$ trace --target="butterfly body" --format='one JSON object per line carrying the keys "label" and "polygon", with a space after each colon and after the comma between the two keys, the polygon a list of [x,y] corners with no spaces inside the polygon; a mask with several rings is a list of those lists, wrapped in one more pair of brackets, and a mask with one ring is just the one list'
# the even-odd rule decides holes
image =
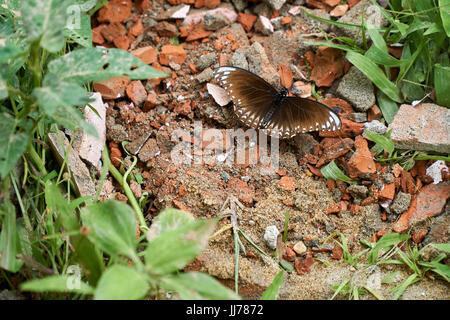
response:
{"label": "butterfly body", "polygon": [[246,70],[240,68],[229,66],[226,66],[216,69],[214,77],[227,92],[234,104],[234,110],[238,118],[249,127],[256,128],[261,128],[266,134],[281,138],[288,138],[294,136],[299,133],[303,133],[313,131],[328,131],[339,130],[341,126],[341,121],[338,115],[333,112],[330,108],[318,102],[312,100],[288,96],[289,91],[284,87],[279,93],[275,88],[262,78]]}
{"label": "butterfly body", "polygon": [[263,119],[260,126],[262,128],[266,128],[267,126],[274,114],[279,108],[282,104],[283,101],[287,96],[289,92],[284,86],[281,92],[277,93],[277,96],[271,108],[266,114]]}

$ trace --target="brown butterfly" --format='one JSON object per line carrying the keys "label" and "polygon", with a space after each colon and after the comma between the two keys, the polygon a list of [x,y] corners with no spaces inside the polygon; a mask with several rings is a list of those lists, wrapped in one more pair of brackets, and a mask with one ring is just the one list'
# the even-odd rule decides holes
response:
{"label": "brown butterfly", "polygon": [[266,134],[281,138],[289,138],[295,136],[296,134],[314,131],[332,131],[340,129],[342,123],[338,115],[325,105],[315,101],[298,97],[293,97],[287,96],[289,92],[285,87],[279,92],[270,84],[260,77],[246,70],[231,66],[224,66],[216,69],[214,77],[226,91],[230,97],[234,105],[234,110],[238,118],[245,124],[250,127],[257,129],[262,129]]}

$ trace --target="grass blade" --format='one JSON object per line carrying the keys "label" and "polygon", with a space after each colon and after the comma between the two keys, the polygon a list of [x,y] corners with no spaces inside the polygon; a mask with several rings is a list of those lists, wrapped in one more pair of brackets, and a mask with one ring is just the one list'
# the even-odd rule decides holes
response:
{"label": "grass blade", "polygon": [[346,53],[346,58],[363,73],[382,91],[391,99],[397,102],[402,102],[401,94],[399,90],[396,85],[389,80],[378,66],[368,58],[360,54],[355,52],[350,51]]}
{"label": "grass blade", "polygon": [[397,103],[391,99],[381,91],[377,91],[376,97],[377,96],[378,105],[382,113],[384,118],[389,125],[393,120],[399,109]]}
{"label": "grass blade", "polygon": [[269,285],[260,298],[260,300],[275,300],[278,293],[280,287],[283,281],[284,270],[281,270],[275,277],[270,285]]}
{"label": "grass blade", "polygon": [[321,172],[324,177],[331,180],[339,180],[347,182],[352,184],[356,182],[344,174],[339,168],[336,164],[334,160],[325,166],[321,168]]}

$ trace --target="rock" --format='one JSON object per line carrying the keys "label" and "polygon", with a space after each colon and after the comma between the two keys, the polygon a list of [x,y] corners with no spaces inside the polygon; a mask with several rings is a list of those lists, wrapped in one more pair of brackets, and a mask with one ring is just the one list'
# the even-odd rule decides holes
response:
{"label": "rock", "polygon": [[[338,22],[347,23],[358,25],[361,25],[361,17],[364,12],[364,20],[366,24],[378,29],[387,26],[388,20],[384,17],[379,8],[370,2],[370,0],[362,0],[353,7],[343,16],[337,20]],[[356,40],[357,44],[360,45],[362,44],[362,37],[361,33],[359,29],[350,28],[332,27],[336,32]]]}
{"label": "rock", "polygon": [[128,33],[125,27],[120,23],[110,23],[112,24],[107,25],[100,30],[101,34],[108,42],[112,42],[117,38],[124,36]]}
{"label": "rock", "polygon": [[431,225],[430,230],[424,240],[424,245],[431,243],[448,243],[450,238],[450,206],[448,203],[444,210],[443,214],[435,218],[435,219]]}
{"label": "rock", "polygon": [[119,23],[127,19],[131,16],[132,3],[131,0],[113,0],[108,2],[99,10],[97,20],[100,22]]}
{"label": "rock", "polygon": [[204,16],[207,15],[213,15],[220,14],[226,17],[231,23],[235,22],[237,18],[237,14],[232,10],[225,8],[216,8],[216,9],[205,11],[198,12],[188,15],[185,19],[183,23],[186,27],[200,23],[204,20]]}
{"label": "rock", "polygon": [[255,195],[255,191],[253,186],[249,187],[247,183],[240,179],[236,178],[230,178],[227,184],[229,190],[230,189],[233,194],[237,196],[239,201],[243,202],[245,205],[250,206],[253,201],[253,199]]}
{"label": "rock", "polygon": [[282,189],[286,191],[294,191],[295,189],[295,179],[294,177],[284,176],[280,179],[279,184],[281,188]]}
{"label": "rock", "polygon": [[144,29],[142,22],[142,19],[139,18],[137,22],[129,29],[129,34],[130,34],[136,37],[143,33]]}
{"label": "rock", "polygon": [[363,112],[358,112],[360,113],[351,113],[349,117],[350,120],[360,123],[363,123],[367,121],[367,114]]}
{"label": "rock", "polygon": [[135,0],[135,5],[139,12],[143,14],[144,13],[150,8],[150,0]]}
{"label": "rock", "polygon": [[157,25],[157,21],[149,16],[144,16],[142,20],[144,28],[152,28],[156,26]]}
{"label": "rock", "polygon": [[168,45],[164,45],[161,49],[161,51],[159,55],[159,62],[163,65],[169,66],[169,64],[171,61],[181,65],[183,64],[187,57],[187,55],[183,47],[181,46]]}
{"label": "rock", "polygon": [[313,33],[327,32],[331,30],[331,25],[327,23],[315,20],[307,15],[303,10],[307,12],[314,15],[324,19],[330,20],[330,15],[325,10],[319,9],[311,9],[304,7],[300,9],[304,9],[299,11],[299,17],[304,25],[305,25],[308,32]]}
{"label": "rock", "polygon": [[[373,121],[365,123],[364,126],[365,130],[366,130],[379,135],[383,135],[387,132],[387,128],[384,124],[377,120],[373,120]],[[363,137],[367,138],[365,134],[366,133],[363,133]]]}
{"label": "rock", "polygon": [[141,81],[139,80],[135,80],[130,82],[130,84],[126,87],[126,91],[127,95],[132,101],[136,106],[141,106],[147,98],[147,93]]}
{"label": "rock", "polygon": [[384,184],[379,194],[379,198],[382,200],[393,200],[395,195],[395,183],[392,183],[388,184]]}
{"label": "rock", "polygon": [[237,18],[237,22],[239,22],[243,27],[246,32],[249,32],[252,28],[253,26],[256,21],[257,17],[254,15],[249,14],[239,13]]}
{"label": "rock", "polygon": [[206,68],[208,67],[216,61],[216,53],[214,52],[203,55],[201,55],[196,64],[196,66],[197,70],[202,71]]}
{"label": "rock", "polygon": [[368,147],[367,141],[361,136],[357,136],[355,140],[355,146],[356,150],[348,162],[349,174],[351,178],[358,178],[356,177],[364,178],[368,178],[372,174],[376,172],[376,167],[374,162],[373,157]]}
{"label": "rock", "polygon": [[283,5],[285,4],[286,0],[264,0],[265,4],[266,3],[275,10],[280,10]]}
{"label": "rock", "polygon": [[133,180],[131,180],[129,185],[135,197],[138,199],[142,196],[142,189],[140,184]]}
{"label": "rock", "polygon": [[442,212],[447,200],[450,196],[450,184],[448,181],[437,184],[431,184],[427,185],[420,190],[418,194],[413,197],[411,204],[408,210],[402,214],[398,221],[394,225],[394,231],[399,232],[405,231],[412,225],[424,220],[425,219],[437,215]]}
{"label": "rock", "polygon": [[147,47],[142,47],[131,51],[130,53],[137,57],[138,58],[142,61],[147,64],[151,64],[157,61],[157,50],[154,48],[150,46],[145,46]]}
{"label": "rock", "polygon": [[296,255],[294,251],[289,247],[283,247],[282,255],[283,259],[287,261],[292,262],[295,260]]}
{"label": "rock", "polygon": [[310,134],[299,134],[294,137],[295,146],[297,147],[297,148],[300,155],[304,155],[306,153],[313,153],[313,149],[315,148],[318,143],[317,142]]}
{"label": "rock", "polygon": [[368,110],[367,114],[367,118],[369,122],[374,121],[372,120],[377,120],[381,119],[382,115],[381,111],[377,105],[375,105],[370,109]]}
{"label": "rock", "polygon": [[448,173],[449,171],[448,167],[447,166],[443,160],[437,160],[431,165],[426,169],[426,175],[427,175],[433,178],[433,184],[436,184],[442,181],[443,181],[442,174],[443,171]]}
{"label": "rock", "polygon": [[195,79],[200,83],[202,83],[210,81],[213,77],[213,70],[210,68],[206,68],[204,71],[199,74],[195,76]]}
{"label": "rock", "polygon": [[314,259],[313,259],[311,254],[308,254],[306,258],[304,259],[296,259],[294,263],[294,267],[299,275],[303,275],[308,273],[310,272],[310,268],[314,263]]}
{"label": "rock", "polygon": [[334,9],[330,11],[330,16],[335,17],[340,17],[344,15],[348,10],[349,6],[346,4],[342,4],[344,5],[339,5],[334,8]]}
{"label": "rock", "polygon": [[293,250],[299,255],[300,255],[304,254],[307,250],[307,249],[305,245],[302,241],[297,242],[293,247]]}
{"label": "rock", "polygon": [[373,234],[381,230],[386,229],[388,224],[382,221],[381,216],[380,208],[378,204],[371,204],[373,205],[363,206],[358,214],[358,215],[362,216],[364,222],[364,226],[360,229],[366,237],[371,238]]}
{"label": "rock", "polygon": [[106,26],[103,24],[92,29],[92,40],[94,44],[100,44],[100,45],[105,43],[105,39],[103,37],[101,33],[101,30]]}
{"label": "rock", "polygon": [[240,48],[236,50],[230,60],[230,64],[233,66],[238,67],[245,69],[248,69],[248,63],[246,58],[246,54],[244,49],[243,49]]}
{"label": "rock", "polygon": [[320,167],[336,158],[337,158],[345,154],[353,148],[354,142],[353,140],[349,138],[345,138],[323,149],[323,154],[318,161],[316,165],[318,167]]}
{"label": "rock", "polygon": [[450,153],[450,109],[433,104],[427,103],[414,106],[403,104],[400,108],[393,121],[388,128],[391,132],[391,139],[399,149],[411,149],[421,151],[433,151],[443,153]]}
{"label": "rock", "polygon": [[172,37],[177,35],[178,31],[177,27],[174,25],[166,21],[161,21],[163,22],[158,23],[155,29],[158,34],[159,35],[165,37]]}
{"label": "rock", "polygon": [[270,226],[269,226],[265,229],[264,238],[264,239],[268,247],[274,250],[277,248],[277,239],[279,234],[280,234],[276,226],[274,225]]}
{"label": "rock", "polygon": [[366,197],[368,193],[368,189],[366,186],[360,185],[350,185],[346,190],[347,192],[351,194],[353,198],[358,199],[362,199]]}
{"label": "rock", "polygon": [[248,5],[248,4],[247,0],[231,0],[231,1],[234,5],[235,6],[237,11],[243,11]]}
{"label": "rock", "polygon": [[213,9],[219,6],[221,2],[220,0],[205,0],[205,6],[209,9]]}
{"label": "rock", "polygon": [[261,15],[260,15],[257,20],[254,27],[256,31],[264,35],[271,35],[274,31],[274,27],[271,21],[267,18]]}
{"label": "rock", "polygon": [[117,48],[127,51],[130,45],[130,41],[128,36],[125,35],[114,39],[113,42],[116,48]]}
{"label": "rock", "polygon": [[[97,132],[98,138],[81,131],[75,136],[74,147],[77,150],[80,157],[85,160],[93,166],[97,168],[101,168],[100,161],[103,149],[106,139],[106,126],[105,122],[106,116],[106,104],[104,104],[100,93],[94,93],[90,96],[96,100],[90,103],[90,107],[86,105],[83,109],[83,113],[85,121],[93,126]],[[97,111],[95,112],[90,108],[92,107]]]}
{"label": "rock", "polygon": [[337,89],[337,93],[344,99],[351,103],[358,111],[365,112],[375,104],[375,100],[374,89],[372,83],[363,73],[359,71],[356,67],[352,66],[348,72],[343,77],[339,84]]}
{"label": "rock", "polygon": [[204,26],[206,30],[210,30],[215,31],[224,27],[230,24],[231,23],[229,19],[222,14],[218,13],[219,14],[206,14],[203,18],[204,22]]}
{"label": "rock", "polygon": [[[61,166],[65,159],[67,159],[66,167],[70,168],[71,178],[75,186],[75,190],[79,196],[93,196],[96,192],[94,183],[91,178],[90,173],[85,163],[81,160],[76,151],[72,148],[69,149],[69,141],[62,131],[58,130],[57,132],[48,133],[48,141],[57,161]],[[66,150],[69,150],[67,158],[66,156]]]}
{"label": "rock", "polygon": [[139,160],[143,162],[146,162],[155,157],[159,155],[160,151],[160,150],[157,144],[156,139],[150,137],[138,153]]}
{"label": "rock", "polygon": [[134,140],[126,145],[126,147],[125,147],[127,151],[134,155],[137,155],[141,149],[143,145],[147,142],[148,138],[151,136],[151,132],[148,132],[139,136]]}
{"label": "rock", "polygon": [[185,19],[190,9],[190,6],[188,5],[182,5],[169,10],[168,15],[173,19]]}
{"label": "rock", "polygon": [[249,70],[254,73],[257,74],[273,85],[279,86],[280,82],[280,78],[277,71],[275,69],[271,64],[268,58],[262,45],[258,42],[254,42],[249,48],[246,52]]}
{"label": "rock", "polygon": [[402,192],[400,190],[392,203],[389,208],[390,208],[391,212],[392,212],[398,215],[402,213],[407,210],[411,202],[411,194]]}
{"label": "rock", "polygon": [[102,95],[103,99],[109,100],[116,99],[124,97],[126,88],[130,81],[127,77],[113,77],[109,79],[99,82],[94,83],[93,86],[94,90]]}

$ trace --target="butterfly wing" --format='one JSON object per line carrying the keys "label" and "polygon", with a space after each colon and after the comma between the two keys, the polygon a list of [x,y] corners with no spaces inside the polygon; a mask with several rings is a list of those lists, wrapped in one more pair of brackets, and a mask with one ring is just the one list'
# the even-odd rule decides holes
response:
{"label": "butterfly wing", "polygon": [[264,117],[273,105],[278,93],[270,84],[260,77],[246,70],[230,66],[224,66],[216,69],[214,77],[227,92],[231,99],[234,105],[234,110],[238,118],[246,125],[253,128],[258,128]]}
{"label": "butterfly wing", "polygon": [[296,97],[286,97],[272,117],[266,128],[266,133],[272,136],[278,136],[281,138],[288,138],[294,136],[299,133],[304,133],[314,131],[329,131],[340,130],[342,123],[338,115],[331,110],[330,108],[323,104],[312,100]]}

